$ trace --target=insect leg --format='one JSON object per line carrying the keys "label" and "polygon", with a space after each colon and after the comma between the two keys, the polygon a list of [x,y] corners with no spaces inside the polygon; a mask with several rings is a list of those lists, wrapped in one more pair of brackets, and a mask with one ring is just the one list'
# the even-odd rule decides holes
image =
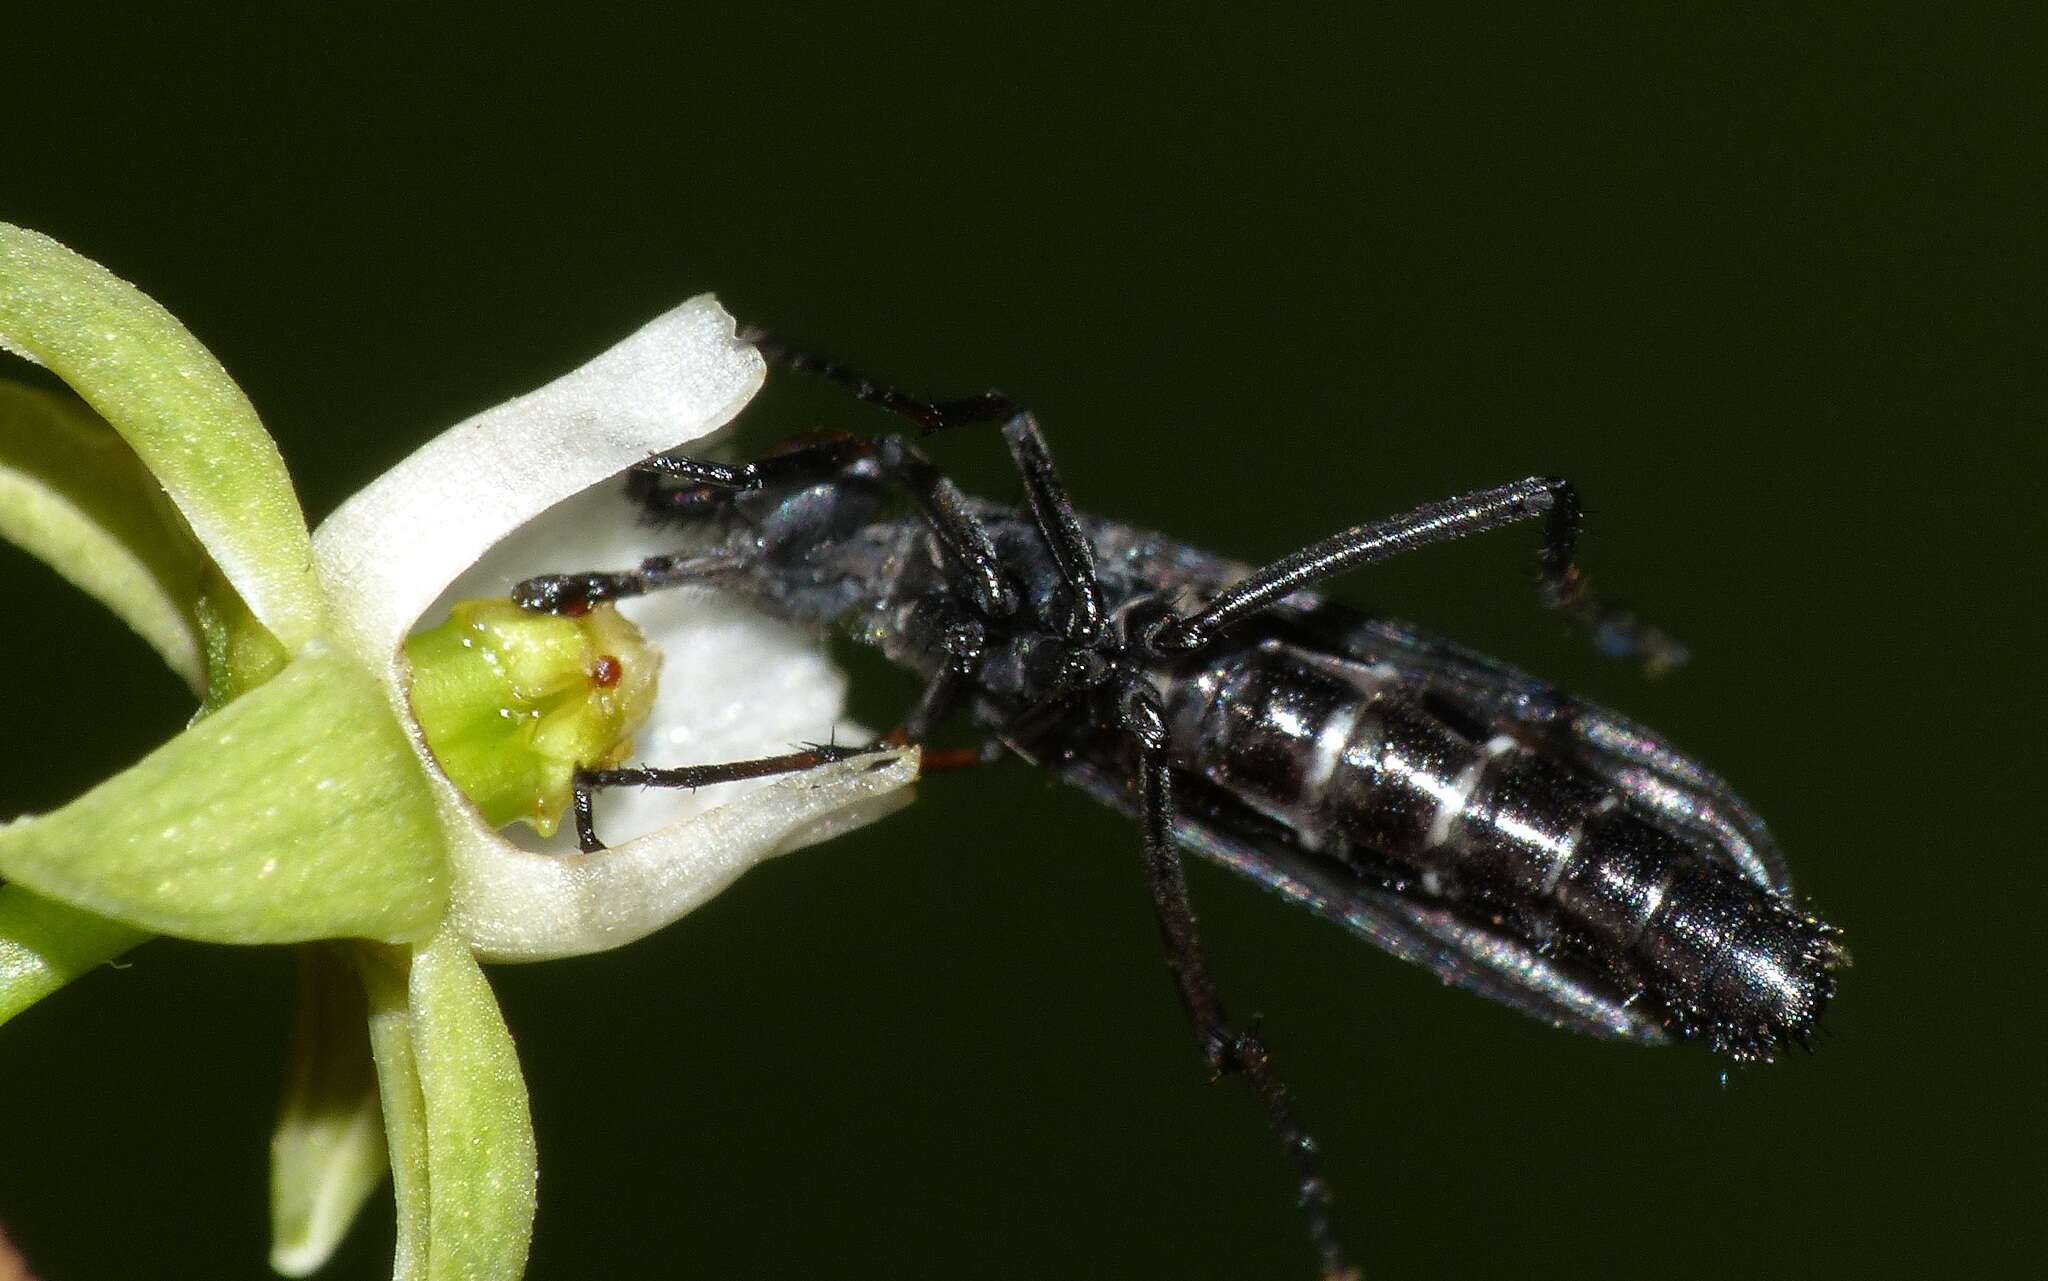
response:
{"label": "insect leg", "polygon": [[969,397],[934,402],[875,381],[835,361],[795,347],[758,329],[749,328],[741,334],[773,365],[829,380],[860,400],[917,423],[923,435],[984,422],[1003,421],[1005,438],[1023,480],[1037,526],[1053,552],[1074,602],[1068,638],[1087,641],[1099,633],[1104,608],[1094,572],[1093,547],[1081,529],[1034,417],[1007,394],[995,389]]}
{"label": "insect leg", "polygon": [[1295,1171],[1298,1200],[1308,1218],[1309,1232],[1326,1279],[1354,1278],[1333,1225],[1330,1189],[1321,1175],[1316,1143],[1305,1128],[1257,1030],[1232,1027],[1208,965],[1189,896],[1180,848],[1172,838],[1173,789],[1166,759],[1164,716],[1148,694],[1134,692],[1123,698],[1123,718],[1139,744],[1138,781],[1145,870],[1168,967],[1199,1048],[1216,1076],[1240,1075],[1259,1100]]}
{"label": "insect leg", "polygon": [[742,341],[751,342],[771,365],[822,378],[860,400],[917,423],[925,434],[980,422],[1008,420],[1021,412],[1021,407],[1003,392],[991,390],[976,396],[940,401],[929,401],[875,381],[835,361],[795,347],[759,329],[748,327],[739,334]]}
{"label": "insect leg", "polygon": [[[1071,607],[1065,628],[1068,639],[1083,644],[1100,634],[1105,612],[1100,585],[1095,574],[1094,547],[1081,526],[1034,416],[1017,409],[1004,425],[1003,435],[1021,476],[1035,524],[1053,554],[1070,597]],[[882,459],[919,500],[928,520],[953,549],[958,560],[977,574],[977,603],[986,613],[1007,614],[1015,610],[1015,597],[1001,575],[993,544],[965,506],[959,492],[915,447],[893,438],[882,443]],[[963,535],[960,548],[946,537],[948,528],[961,528]],[[949,427],[978,419],[963,418],[943,424]],[[1016,409],[1005,397],[1002,403]]]}
{"label": "insect leg", "polygon": [[940,669],[929,681],[918,699],[895,728],[884,735],[882,741],[897,746],[923,742],[933,730],[954,708],[962,691],[969,684],[957,669],[947,666]]}
{"label": "insect leg", "polygon": [[812,744],[800,752],[745,761],[674,768],[643,768],[577,769],[572,780],[572,811],[580,849],[588,854],[606,848],[594,831],[592,808],[595,792],[610,788],[633,786],[693,790],[702,787],[804,771],[872,752],[875,748]]}
{"label": "insect leg", "polygon": [[738,571],[742,567],[725,553],[715,551],[653,556],[642,561],[635,569],[624,571],[592,571],[534,576],[514,585],[510,596],[521,608],[543,613],[581,615],[598,603],[630,598],[689,583],[710,582]]}
{"label": "insect leg", "polygon": [[968,510],[966,499],[955,483],[943,475],[922,452],[901,437],[886,437],[878,443],[876,456],[886,474],[908,492],[943,548],[967,576],[968,587],[976,608],[988,616],[1005,616],[1015,612],[1019,602],[1015,588],[1010,584],[994,542],[978,519]]}
{"label": "insect leg", "polygon": [[[969,509],[962,491],[910,443],[897,437],[867,438],[834,433],[749,463],[737,464],[660,454],[634,467],[634,475],[648,474],[687,481],[684,491],[666,491],[639,480],[629,482],[629,496],[656,515],[671,515],[707,505],[706,493],[754,491],[770,485],[823,479],[859,458],[872,457],[884,475],[909,494],[944,551],[965,574],[972,600],[986,615],[1001,616],[1015,611],[1018,602],[991,537]],[[628,598],[738,568],[728,557],[715,553],[652,557],[633,571],[541,576],[515,585],[512,597],[525,608],[556,613],[576,613],[600,601]]]}
{"label": "insect leg", "polygon": [[938,773],[990,766],[999,762],[1003,754],[1003,746],[999,740],[989,739],[980,744],[948,749],[922,749],[920,760],[920,777]]}
{"label": "insect leg", "polygon": [[1024,486],[1035,525],[1051,551],[1069,594],[1071,611],[1064,624],[1069,641],[1085,644],[1100,634],[1106,609],[1096,572],[1094,545],[1081,526],[1063,482],[1059,478],[1047,443],[1034,415],[1020,410],[1001,430]]}
{"label": "insect leg", "polygon": [[1406,514],[1357,525],[1263,567],[1223,591],[1195,614],[1166,622],[1152,638],[1153,648],[1164,654],[1190,653],[1205,647],[1221,630],[1314,584],[1406,552],[1535,519],[1545,520],[1545,537],[1540,559],[1542,601],[1593,631],[1601,648],[1612,655],[1639,657],[1648,673],[1657,674],[1684,661],[1686,650],[1666,634],[1595,596],[1575,557],[1582,510],[1574,487],[1559,478],[1536,477],[1422,506]]}
{"label": "insect leg", "polygon": [[1081,529],[1035,418],[1007,394],[993,389],[976,396],[942,401],[929,401],[875,381],[839,363],[795,347],[756,328],[744,331],[742,339],[753,342],[770,364],[827,379],[857,398],[917,423],[925,435],[984,422],[1004,421],[1004,436],[1023,480],[1036,524],[1052,550],[1074,601],[1068,638],[1083,641],[1098,634],[1104,609],[1094,571],[1093,547]]}
{"label": "insect leg", "polygon": [[[658,511],[665,505],[654,500],[660,492],[650,488],[651,478],[662,477],[683,481],[689,486],[736,492],[754,491],[769,485],[827,478],[852,461],[875,453],[878,441],[841,432],[825,432],[798,437],[753,462],[733,464],[673,454],[657,454],[634,466],[628,494]],[[668,493],[692,493],[692,488]]]}
{"label": "insect leg", "polygon": [[1015,611],[1017,599],[1002,571],[998,552],[982,524],[972,515],[960,490],[917,447],[898,437],[864,438],[836,433],[750,463],[732,464],[673,455],[657,455],[635,468],[696,485],[744,492],[828,475],[859,457],[872,457],[884,474],[912,499],[949,557],[966,573],[976,605],[989,614],[1004,615]]}

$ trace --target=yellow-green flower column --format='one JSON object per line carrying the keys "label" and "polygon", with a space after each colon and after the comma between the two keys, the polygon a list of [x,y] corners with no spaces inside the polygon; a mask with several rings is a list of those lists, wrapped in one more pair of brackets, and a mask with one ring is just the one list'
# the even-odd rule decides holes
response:
{"label": "yellow-green flower column", "polygon": [[[206,350],[163,309],[103,269],[36,233],[0,224],[0,346],[49,367],[81,401],[24,387],[0,385],[0,529],[121,615],[203,696],[202,716],[146,759],[54,813],[0,827],[0,1022],[154,932],[225,943],[305,942],[299,1038],[274,1150],[274,1265],[300,1275],[322,1263],[380,1176],[388,1155],[399,1205],[398,1278],[516,1278],[523,1268],[534,1204],[535,1162],[524,1088],[510,1038],[475,958],[536,959],[615,946],[654,930],[710,896],[755,862],[861,822],[906,799],[915,753],[873,758],[777,781],[725,802],[685,800],[654,829],[596,856],[529,852],[504,839],[437,765],[409,704],[406,636],[491,547],[556,504],[645,457],[728,422],[760,384],[759,358],[710,298],[692,300],[556,383],[460,424],[364,491],[309,539],[279,455],[244,397]],[[754,737],[838,712],[838,678],[802,637],[700,607],[663,646],[748,659],[690,689],[689,715],[661,711],[670,688],[705,674],[671,671],[641,736],[649,746],[686,741],[706,749],[692,759],[738,758],[769,748],[738,729],[690,736],[687,717],[756,706]],[[423,691],[440,669],[429,642],[421,650]],[[608,733],[624,732],[645,709],[622,712]]]}

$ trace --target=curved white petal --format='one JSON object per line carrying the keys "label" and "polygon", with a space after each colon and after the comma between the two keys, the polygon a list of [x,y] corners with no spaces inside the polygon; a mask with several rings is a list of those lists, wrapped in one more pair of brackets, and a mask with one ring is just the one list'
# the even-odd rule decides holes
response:
{"label": "curved white petal", "polygon": [[[487,832],[452,785],[434,770],[459,872],[450,911],[475,948],[489,960],[528,960],[606,950],[651,934],[716,894],[753,864],[860,826],[909,801],[917,760],[877,757],[783,779],[727,784],[701,791],[615,790],[597,796],[596,823],[615,848],[595,855],[578,855],[568,827],[543,844],[525,827]],[[652,765],[713,763],[783,753],[802,742],[864,742],[866,733],[842,718],[846,681],[813,631],[774,621],[721,593],[692,588],[624,602],[619,606],[654,642],[662,654],[662,674],[650,719],[636,738],[634,761]],[[507,539],[453,585],[424,618],[431,624],[457,599],[503,595],[519,579],[546,571],[624,566],[674,546],[674,533],[648,527],[610,484],[575,497]]]}
{"label": "curved white petal", "polygon": [[314,536],[315,567],[339,613],[336,629],[366,663],[397,678],[401,642],[430,604],[504,536],[571,496],[657,453],[705,435],[730,421],[763,384],[765,366],[757,352],[736,340],[734,322],[711,295],[701,295],[664,314],[584,366],[525,396],[474,416],[450,429],[354,496],[324,522]]}
{"label": "curved white petal", "polygon": [[[524,849],[489,828],[434,764],[404,701],[403,636],[455,597],[501,594],[520,577],[552,570],[628,565],[662,547],[611,487],[589,489],[647,456],[703,436],[728,422],[759,388],[764,372],[758,353],[735,340],[733,321],[705,295],[667,313],[588,365],[533,393],[475,417],[443,434],[339,509],[314,535],[316,566],[333,601],[339,637],[382,676],[428,770],[454,868],[453,919],[479,953],[493,960],[537,959],[602,950],[645,936],[702,903],[756,862],[857,826],[906,801],[918,765],[915,751],[865,758],[770,782],[680,793],[615,794],[601,799],[600,829],[622,844],[593,856]],[[660,696],[638,743],[640,759],[659,764],[705,763],[785,752],[794,741],[852,738],[840,720],[845,682],[812,636],[706,594],[688,591],[625,605],[665,656]]]}
{"label": "curved white petal", "polygon": [[[501,961],[546,959],[610,949],[643,938],[704,903],[758,862],[864,825],[909,802],[919,756],[914,749],[857,759],[775,780],[764,788],[617,847],[593,854],[556,855],[515,849],[475,825],[454,835],[452,853],[460,869],[451,920],[483,959]],[[448,805],[467,805],[438,772],[434,783]]]}

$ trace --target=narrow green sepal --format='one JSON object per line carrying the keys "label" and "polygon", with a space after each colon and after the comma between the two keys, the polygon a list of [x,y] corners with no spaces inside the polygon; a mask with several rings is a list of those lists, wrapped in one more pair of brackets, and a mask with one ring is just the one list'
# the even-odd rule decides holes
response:
{"label": "narrow green sepal", "polygon": [[[446,929],[407,958],[394,948],[360,949],[371,1008],[371,1033],[383,1095],[399,1220],[399,1246],[394,1274],[398,1281],[517,1281],[524,1271],[535,1209],[536,1158],[529,1106],[514,1046],[487,981],[460,936]],[[396,1007],[402,980],[404,1006]]]}
{"label": "narrow green sepal", "polygon": [[368,1004],[368,1028],[377,1080],[396,1209],[394,1281],[421,1281],[428,1273],[430,1217],[428,1141],[426,1106],[419,1078],[408,991],[412,956],[409,948],[363,943],[352,946]]}
{"label": "narrow green sepal", "polygon": [[134,927],[45,899],[17,884],[0,885],[0,1025],[78,976],[111,961],[147,939],[149,934]]}
{"label": "narrow green sepal", "polygon": [[485,976],[460,936],[446,929],[415,955],[410,987],[414,1043],[427,1121],[430,1194],[430,1281],[517,1281],[524,1271],[536,1205],[537,1161],[528,1099],[514,1044]]}
{"label": "narrow green sepal", "polygon": [[363,937],[399,941],[421,937],[442,917],[448,889],[442,837],[421,767],[374,679],[353,663],[315,646],[268,682],[191,727],[137,764],[53,813],[0,827],[0,876],[77,908],[175,936],[230,943],[296,942],[329,937]]}
{"label": "narrow green sepal", "polygon": [[280,454],[244,394],[208,350],[164,308],[125,280],[42,234],[0,221],[0,345],[48,367],[83,397],[128,443],[185,518],[197,539],[272,632],[293,652],[321,631],[326,607],[313,575],[310,536]]}
{"label": "narrow green sepal", "polygon": [[346,944],[316,943],[299,947],[299,1000],[280,1115],[271,1143],[271,1267],[284,1276],[309,1276],[327,1261],[389,1169],[363,984]]}
{"label": "narrow green sepal", "polygon": [[193,612],[205,558],[132,450],[92,409],[67,393],[0,381],[0,535],[38,558],[120,617],[197,691],[203,675]]}

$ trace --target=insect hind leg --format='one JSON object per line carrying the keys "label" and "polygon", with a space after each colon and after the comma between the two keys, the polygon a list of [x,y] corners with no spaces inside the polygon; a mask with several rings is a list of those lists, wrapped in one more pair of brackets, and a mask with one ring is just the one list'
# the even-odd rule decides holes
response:
{"label": "insect hind leg", "polygon": [[1351,527],[1258,569],[1216,595],[1204,607],[1181,618],[1165,620],[1148,638],[1153,650],[1164,657],[1199,652],[1228,627],[1334,577],[1416,550],[1533,520],[1543,521],[1539,588],[1543,602],[1592,632],[1601,649],[1613,656],[1639,658],[1647,674],[1655,676],[1686,661],[1688,651],[1670,636],[1594,593],[1576,555],[1583,512],[1574,486],[1553,476],[1530,478],[1424,505],[1409,512]]}
{"label": "insect hind leg", "polygon": [[1173,788],[1165,751],[1164,726],[1150,697],[1138,693],[1123,699],[1125,728],[1138,740],[1140,811],[1145,872],[1169,972],[1199,1048],[1216,1077],[1242,1077],[1265,1110],[1268,1123],[1295,1171],[1297,1193],[1325,1281],[1356,1281],[1358,1273],[1349,1266],[1334,1225],[1331,1190],[1322,1175],[1317,1145],[1304,1125],[1257,1029],[1236,1027],[1229,1020],[1209,966],[1190,899],[1182,854],[1172,835]]}

